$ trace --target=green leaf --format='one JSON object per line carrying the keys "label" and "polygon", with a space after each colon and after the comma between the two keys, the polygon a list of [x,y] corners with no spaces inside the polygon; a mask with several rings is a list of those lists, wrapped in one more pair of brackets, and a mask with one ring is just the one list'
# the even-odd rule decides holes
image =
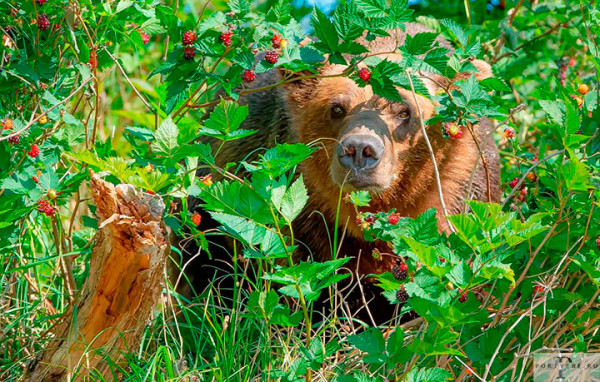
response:
{"label": "green leaf", "polygon": [[315,36],[323,43],[326,48],[326,52],[334,52],[337,50],[339,43],[339,38],[335,27],[329,18],[315,6],[313,12],[311,19],[311,25],[314,31]]}
{"label": "green leaf", "polygon": [[302,174],[287,190],[283,196],[280,209],[281,213],[286,219],[289,222],[293,221],[300,213],[308,200],[308,196],[306,188],[304,184]]}
{"label": "green leaf", "polygon": [[248,116],[248,105],[241,106],[237,103],[232,101],[221,100],[204,123],[204,127],[199,130],[197,134],[209,136],[226,141],[230,140],[239,139],[254,134],[256,130],[249,130],[239,129],[241,125]]}
{"label": "green leaf", "polygon": [[367,353],[372,354],[382,354],[385,350],[385,342],[382,334],[380,330],[376,328],[370,328],[362,333],[355,335],[348,335],[348,341],[351,345],[360,350]]}
{"label": "green leaf", "polygon": [[444,19],[439,22],[447,28],[452,36],[456,38],[459,43],[463,46],[467,45],[468,38],[466,33],[460,25],[454,21],[450,19]]}
{"label": "green leaf", "polygon": [[166,155],[171,157],[178,145],[177,139],[179,134],[179,131],[177,127],[171,119],[172,118],[168,118],[163,121],[156,131],[154,133],[154,140],[151,147],[154,152]]}
{"label": "green leaf", "polygon": [[362,191],[352,191],[349,196],[350,203],[358,207],[368,207],[371,200],[371,197],[369,192],[365,190],[360,190]]}

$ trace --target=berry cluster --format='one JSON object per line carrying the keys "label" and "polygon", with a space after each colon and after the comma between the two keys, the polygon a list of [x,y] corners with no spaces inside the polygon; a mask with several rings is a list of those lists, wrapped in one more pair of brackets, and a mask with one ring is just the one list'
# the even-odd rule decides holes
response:
{"label": "berry cluster", "polygon": [[371,71],[367,68],[361,68],[358,72],[358,76],[363,82],[367,83],[370,81],[371,77]]}
{"label": "berry cluster", "polygon": [[142,40],[143,44],[147,44],[150,40],[150,35],[140,29],[138,31]]}
{"label": "berry cluster", "polygon": [[396,297],[399,303],[404,303],[408,300],[409,296],[404,287],[402,287],[397,291],[396,296]]}
{"label": "berry cluster", "polygon": [[50,27],[50,21],[48,17],[45,13],[38,15],[37,23],[38,27],[41,31],[45,31],[49,29]]}
{"label": "berry cluster", "polygon": [[7,118],[6,118],[2,121],[0,121],[0,127],[5,130],[9,130],[13,128],[13,122],[11,119]]}
{"label": "berry cluster", "polygon": [[30,149],[28,153],[27,153],[31,158],[35,158],[36,157],[40,154],[40,150],[37,144],[33,144]]}
{"label": "berry cluster", "polygon": [[201,216],[200,214],[196,212],[192,217],[192,222],[195,224],[193,225],[199,226],[201,222]]}
{"label": "berry cluster", "polygon": [[272,46],[273,48],[278,49],[282,46],[281,45],[282,38],[280,35],[274,34],[271,40]]}
{"label": "berry cluster", "polygon": [[362,229],[365,230],[369,229],[372,224],[376,221],[376,217],[374,214],[370,213],[361,213],[357,215],[356,220],[357,225]]}
{"label": "berry cluster", "polygon": [[188,31],[184,32],[182,40],[183,45],[190,45],[194,43],[196,41],[197,37],[196,33],[193,31]]}
{"label": "berry cluster", "polygon": [[407,264],[403,262],[399,265],[394,267],[392,271],[394,278],[400,281],[401,281],[406,279],[408,275],[408,268]]}
{"label": "berry cluster", "polygon": [[47,216],[54,216],[55,212],[55,208],[54,207],[50,205],[49,201],[45,199],[40,199],[37,203],[37,209],[38,211],[43,213]]}
{"label": "berry cluster", "polygon": [[444,138],[450,138],[457,139],[461,138],[463,134],[462,130],[462,126],[457,124],[456,122],[444,122],[442,130],[442,134]]}
{"label": "berry cluster", "polygon": [[185,47],[184,48],[184,59],[189,60],[190,60],[194,59],[195,55],[195,48],[192,46],[187,46]]}
{"label": "berry cluster", "polygon": [[278,60],[279,58],[279,54],[275,51],[267,51],[265,54],[264,58],[267,62],[271,64],[275,64]]}
{"label": "berry cluster", "polygon": [[231,39],[233,35],[233,33],[230,29],[229,31],[225,32],[222,33],[219,38],[222,42],[224,46],[228,47],[232,45],[232,41]]}
{"label": "berry cluster", "polygon": [[256,76],[255,72],[251,69],[247,69],[242,72],[242,79],[247,82],[251,82],[255,80]]}
{"label": "berry cluster", "polygon": [[[528,194],[528,190],[527,186],[523,183],[522,184],[517,197],[519,201],[524,202],[526,199]],[[516,177],[509,182],[509,186],[514,189],[518,184],[520,182],[520,178]],[[535,174],[531,173],[527,175],[527,179],[531,181],[535,181],[537,178]]]}
{"label": "berry cluster", "polygon": [[511,127],[506,127],[504,130],[504,134],[507,139],[511,139],[515,138],[516,134],[516,131]]}

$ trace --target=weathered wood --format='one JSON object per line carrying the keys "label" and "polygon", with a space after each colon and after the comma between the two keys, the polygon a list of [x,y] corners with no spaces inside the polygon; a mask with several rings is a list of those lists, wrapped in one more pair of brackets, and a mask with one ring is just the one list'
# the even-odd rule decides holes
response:
{"label": "weathered wood", "polygon": [[90,265],[90,274],[75,302],[66,312],[53,332],[54,337],[49,343],[40,361],[31,367],[32,371],[27,377],[27,381],[51,381],[80,380],[91,373],[95,375],[101,374],[107,381],[116,379],[106,361],[109,357],[112,363],[122,361],[126,353],[136,352],[144,329],[160,297],[164,282],[166,260],[170,249],[168,234],[162,219],[164,204],[160,198],[137,190],[132,186],[125,184],[114,186],[90,172],[92,196],[96,205],[99,228],[95,236]]}

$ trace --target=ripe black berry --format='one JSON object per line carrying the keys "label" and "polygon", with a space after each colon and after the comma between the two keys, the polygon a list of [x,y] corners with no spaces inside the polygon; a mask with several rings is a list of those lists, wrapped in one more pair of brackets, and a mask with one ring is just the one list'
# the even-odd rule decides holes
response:
{"label": "ripe black berry", "polygon": [[468,294],[465,292],[464,292],[460,295],[459,300],[459,302],[462,303],[466,302],[468,299]]}
{"label": "ripe black berry", "polygon": [[406,264],[407,263],[402,263],[398,266],[393,267],[393,274],[394,278],[398,280],[403,280],[407,278],[408,272],[407,273],[408,268]]}
{"label": "ripe black berry", "polygon": [[396,297],[399,302],[400,303],[404,303],[408,300],[409,296],[404,287],[402,287],[397,291],[396,296]]}
{"label": "ripe black berry", "polygon": [[15,135],[8,138],[9,143],[14,144],[18,144],[20,140],[19,135]]}
{"label": "ripe black berry", "polygon": [[37,21],[38,27],[41,31],[44,31],[50,28],[50,21],[47,15],[45,14],[40,14]]}
{"label": "ripe black berry", "polygon": [[278,61],[279,57],[278,53],[274,51],[269,51],[265,53],[265,57],[264,57],[266,61],[272,64],[274,64]]}

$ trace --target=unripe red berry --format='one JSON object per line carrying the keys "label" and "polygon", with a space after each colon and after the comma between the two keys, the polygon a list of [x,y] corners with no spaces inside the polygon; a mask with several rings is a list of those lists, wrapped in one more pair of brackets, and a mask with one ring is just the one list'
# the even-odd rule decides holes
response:
{"label": "unripe red berry", "polygon": [[5,118],[3,122],[0,123],[1,124],[3,129],[6,130],[12,129],[13,127],[13,122],[11,119],[7,118]]}
{"label": "unripe red berry", "polygon": [[514,179],[510,181],[509,186],[512,188],[516,187],[516,186],[520,180],[521,179],[517,177],[515,178]]}
{"label": "unripe red berry", "polygon": [[515,137],[516,133],[514,129],[510,127],[508,127],[504,129],[504,134],[507,139],[511,139]]}
{"label": "unripe red berry", "polygon": [[274,34],[271,40],[272,46],[272,47],[276,49],[280,48],[282,39],[280,35]]}
{"label": "unripe red berry", "polygon": [[35,181],[33,182],[37,184],[39,182],[39,178],[35,176],[32,176],[32,180]]}
{"label": "unripe red berry", "polygon": [[44,31],[50,28],[50,21],[47,15],[45,14],[40,14],[38,17],[37,21],[38,27],[41,31]]}
{"label": "unripe red berry", "polygon": [[598,249],[600,250],[600,235],[596,240],[596,244]]}
{"label": "unripe red berry", "polygon": [[367,68],[361,68],[358,72],[358,74],[359,78],[365,82],[369,82],[371,78],[371,71]]}
{"label": "unripe red berry", "polygon": [[538,294],[543,292],[545,288],[541,285],[536,285],[533,289],[534,294]]}
{"label": "unripe red berry", "polygon": [[40,150],[37,144],[33,144],[31,147],[29,153],[28,151],[28,155],[32,158],[34,158],[36,157],[40,154]]}
{"label": "unripe red berry", "polygon": [[243,71],[242,76],[243,80],[247,82],[251,82],[255,80],[256,76],[256,75],[254,71],[255,70],[247,69]]}
{"label": "unripe red berry", "polygon": [[219,37],[222,42],[224,46],[228,47],[232,45],[232,41],[231,38],[233,34],[231,31],[226,31],[228,32],[223,32]]}
{"label": "unripe red berry", "polygon": [[569,62],[569,66],[573,67],[573,65],[574,67],[576,63],[576,59],[573,57],[574,58],[570,58]]}
{"label": "unripe red berry", "polygon": [[146,193],[151,195],[155,195],[155,192],[151,190],[146,190]]}
{"label": "unripe red berry", "polygon": [[578,91],[581,95],[585,95],[586,94],[589,92],[589,86],[585,84],[579,84],[578,87]]}
{"label": "unripe red berry", "polygon": [[149,35],[145,32],[141,30],[138,30],[139,33],[143,42],[143,44],[147,44],[150,40],[150,35]]}
{"label": "unripe red berry", "polygon": [[195,213],[192,217],[192,221],[196,226],[200,225],[201,221],[201,215],[199,213]]}
{"label": "unripe red berry", "polygon": [[39,6],[43,6],[48,0],[36,0],[36,1]]}
{"label": "unripe red berry", "polygon": [[213,183],[213,178],[211,174],[209,174],[200,178],[200,182],[204,185],[208,187],[210,187]]}
{"label": "unripe red berry", "polygon": [[183,34],[182,43],[185,45],[189,45],[193,44],[196,40],[197,36],[195,32],[193,31],[187,31]]}
{"label": "unripe red berry", "polygon": [[264,58],[267,62],[271,64],[275,64],[277,62],[279,58],[279,54],[275,51],[268,51],[267,53],[266,51]]}
{"label": "unripe red berry", "polygon": [[193,46],[189,46],[184,48],[184,59],[189,60],[190,60],[194,59],[195,55],[195,49]]}
{"label": "unripe red berry", "polygon": [[458,139],[462,137],[462,131],[461,126],[460,126],[454,122],[445,122],[443,128],[444,126],[444,131],[447,136],[454,139]]}
{"label": "unripe red berry", "polygon": [[398,224],[399,220],[400,219],[398,214],[397,213],[393,213],[388,216],[388,222],[393,225],[394,225]]}

